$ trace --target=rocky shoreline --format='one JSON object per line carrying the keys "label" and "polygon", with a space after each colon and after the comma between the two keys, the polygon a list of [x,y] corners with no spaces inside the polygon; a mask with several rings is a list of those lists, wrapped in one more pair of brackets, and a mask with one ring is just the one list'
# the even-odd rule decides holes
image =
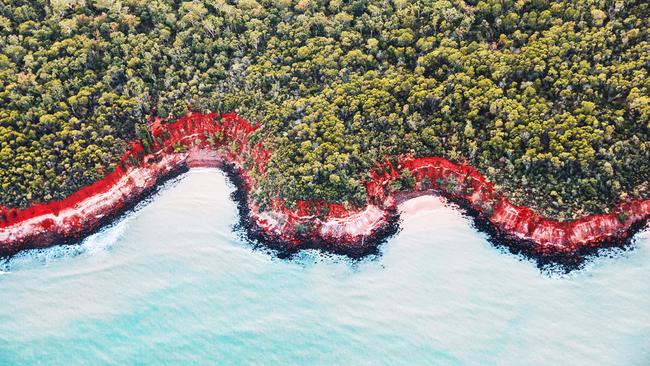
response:
{"label": "rocky shoreline", "polygon": [[[238,205],[242,227],[252,241],[273,249],[283,258],[303,249],[312,248],[357,258],[376,253],[379,243],[399,230],[398,204],[413,197],[425,194],[438,194],[455,203],[469,216],[473,217],[476,228],[487,233],[494,244],[507,247],[509,251],[535,260],[539,266],[558,265],[568,270],[579,267],[586,257],[605,247],[629,245],[632,235],[645,227],[650,216],[650,200],[623,202],[608,214],[587,216],[578,220],[561,222],[542,217],[528,208],[511,205],[474,167],[453,163],[438,157],[414,158],[406,155],[395,162],[380,163],[371,173],[372,178],[366,185],[368,203],[366,207],[348,207],[333,202],[301,201],[289,209],[281,199],[272,199],[269,207],[262,208],[248,198],[254,184],[250,172],[255,169],[256,176],[263,176],[265,164],[270,154],[258,144],[250,144],[248,138],[257,128],[235,114],[189,114],[170,124],[154,127],[149,147],[135,142],[114,171],[101,180],[61,201],[35,205],[23,210],[0,208],[0,256],[10,256],[21,250],[75,242],[107,225],[156,190],[159,185],[193,167],[218,167],[225,171],[237,188],[233,196]],[[412,187],[405,191],[395,191],[390,184],[406,171],[413,177]]]}

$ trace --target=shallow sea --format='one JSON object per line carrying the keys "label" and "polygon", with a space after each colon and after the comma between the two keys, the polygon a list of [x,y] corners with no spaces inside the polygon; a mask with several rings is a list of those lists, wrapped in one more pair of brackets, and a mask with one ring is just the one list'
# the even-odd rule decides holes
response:
{"label": "shallow sea", "polygon": [[306,251],[293,260],[279,259],[244,242],[233,228],[239,216],[228,194],[234,189],[219,170],[193,170],[178,181],[169,183],[150,203],[78,245],[25,252],[0,264],[0,365],[205,364],[236,365],[289,364],[356,365],[646,365],[650,364],[650,231],[638,233],[634,250],[608,253],[590,262],[585,269],[566,275],[542,272],[529,262],[497,250],[458,212],[436,197],[421,197],[404,205],[403,230],[381,247],[381,255],[356,262]]}

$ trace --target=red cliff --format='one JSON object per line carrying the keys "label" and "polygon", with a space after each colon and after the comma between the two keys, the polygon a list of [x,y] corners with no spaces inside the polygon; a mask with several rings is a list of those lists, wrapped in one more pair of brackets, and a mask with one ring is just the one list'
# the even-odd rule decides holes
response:
{"label": "red cliff", "polygon": [[[462,202],[492,226],[499,235],[526,242],[536,253],[572,253],[587,247],[596,247],[604,243],[625,239],[631,227],[644,223],[650,215],[650,200],[623,202],[606,214],[587,216],[574,221],[562,222],[543,217],[528,208],[512,205],[473,167],[454,163],[439,157],[414,158],[406,156],[399,159],[397,166],[387,163],[379,164],[366,186],[368,202],[365,208],[350,208],[337,203],[313,201],[298,201],[294,209],[289,209],[281,199],[273,199],[271,207],[263,210],[245,198],[249,227],[264,241],[279,243],[285,248],[298,249],[309,245],[339,252],[351,252],[374,245],[394,217],[399,202],[415,195],[437,193]],[[61,201],[33,205],[23,210],[0,208],[0,256],[13,254],[22,249],[76,241],[93,231],[128,208],[157,186],[159,182],[180,168],[232,166],[241,179],[241,186],[246,196],[254,184],[249,173],[255,169],[258,176],[263,176],[265,164],[271,154],[258,144],[250,145],[249,136],[258,128],[234,114],[190,114],[170,124],[153,125],[151,147],[135,142],[110,174]],[[388,184],[406,170],[410,171],[416,180],[412,192],[393,192]],[[254,162],[248,167],[245,160]]]}

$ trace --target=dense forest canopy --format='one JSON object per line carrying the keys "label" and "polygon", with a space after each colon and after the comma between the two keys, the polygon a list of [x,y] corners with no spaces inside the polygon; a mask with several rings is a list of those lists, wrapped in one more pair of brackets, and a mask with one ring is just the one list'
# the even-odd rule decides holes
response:
{"label": "dense forest canopy", "polygon": [[0,8],[0,205],[23,207],[32,202],[59,199],[107,174],[150,116],[175,117],[194,111],[234,111],[262,125],[256,134],[273,153],[264,178],[254,193],[254,198],[283,197],[288,200],[316,198],[362,205],[365,199],[364,182],[375,163],[407,152],[416,156],[437,155],[476,166],[515,203],[529,205],[547,215],[562,219],[605,210],[614,203],[630,197],[648,198],[650,175],[650,6],[646,0],[464,0],[373,1],[311,0],[3,0]]}

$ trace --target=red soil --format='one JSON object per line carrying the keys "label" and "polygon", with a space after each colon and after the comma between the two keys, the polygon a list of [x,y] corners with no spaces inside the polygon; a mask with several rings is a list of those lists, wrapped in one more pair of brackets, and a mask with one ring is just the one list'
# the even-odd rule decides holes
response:
{"label": "red soil", "polygon": [[[578,220],[563,222],[545,218],[526,207],[511,205],[474,167],[454,163],[439,157],[413,158],[405,155],[395,167],[389,163],[380,164],[367,184],[368,204],[365,208],[347,207],[341,204],[319,201],[298,201],[294,209],[289,209],[281,199],[273,199],[270,207],[264,210],[249,201],[250,218],[268,237],[279,240],[291,246],[300,247],[305,236],[315,238],[322,242],[335,242],[338,247],[355,246],[386,224],[391,210],[406,196],[424,194],[433,190],[454,198],[463,200],[501,231],[520,239],[535,242],[540,252],[572,252],[581,248],[624,238],[632,225],[647,220],[650,215],[650,200],[622,202],[607,214],[586,216]],[[9,255],[26,248],[42,247],[61,242],[76,241],[96,229],[154,187],[160,179],[183,164],[189,167],[216,167],[225,162],[234,164],[241,173],[247,193],[255,184],[251,176],[263,176],[266,163],[271,153],[261,147],[261,143],[249,144],[249,137],[258,128],[234,114],[190,114],[170,124],[157,123],[152,126],[153,146],[146,151],[141,143],[133,142],[130,149],[121,159],[115,170],[93,184],[81,189],[65,199],[42,204],[36,203],[25,209],[11,209],[0,207],[0,255]],[[411,194],[390,191],[388,183],[397,178],[403,169],[409,169],[416,179],[416,185]],[[252,161],[249,167],[244,161]]]}

